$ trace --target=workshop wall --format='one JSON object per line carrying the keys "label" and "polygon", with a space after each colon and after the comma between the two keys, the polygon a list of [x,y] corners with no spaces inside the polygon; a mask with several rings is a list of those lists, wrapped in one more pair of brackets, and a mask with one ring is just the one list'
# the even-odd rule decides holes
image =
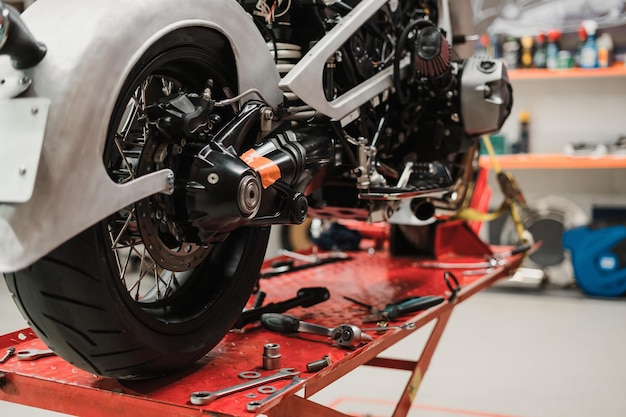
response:
{"label": "workshop wall", "polygon": [[620,135],[626,135],[626,76],[601,78],[557,78],[513,80],[514,96],[514,104],[512,114],[501,130],[510,145],[518,139],[520,127],[519,116],[522,111],[530,112],[530,142],[529,149],[531,153],[563,153],[566,145],[573,143],[607,144],[615,142]]}

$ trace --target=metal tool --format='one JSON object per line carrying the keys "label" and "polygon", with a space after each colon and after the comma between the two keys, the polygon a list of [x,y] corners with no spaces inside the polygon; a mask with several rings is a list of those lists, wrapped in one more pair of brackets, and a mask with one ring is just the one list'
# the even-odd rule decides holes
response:
{"label": "metal tool", "polygon": [[238,375],[239,378],[244,379],[257,379],[261,377],[261,375],[259,372],[253,371],[243,371],[245,372],[240,372]]}
{"label": "metal tool", "polygon": [[343,324],[333,328],[305,322],[301,321],[295,317],[283,314],[267,313],[262,316],[261,323],[267,328],[274,331],[285,334],[301,332],[319,335],[328,337],[340,346],[349,348],[358,346],[363,343],[373,340],[372,337],[366,334],[357,326],[350,324]]}
{"label": "metal tool", "polygon": [[267,384],[267,383],[283,379],[294,377],[299,375],[301,371],[297,371],[293,368],[282,368],[275,374],[249,381],[213,392],[205,391],[199,391],[191,393],[190,398],[191,404],[198,405],[205,405],[210,403],[221,397],[225,396],[251,388]]}
{"label": "metal tool", "polygon": [[42,358],[57,355],[54,351],[47,349],[48,350],[30,349],[28,350],[22,350],[18,351],[16,355],[18,360],[23,361],[29,361],[36,360]]}
{"label": "metal tool", "polygon": [[390,330],[395,330],[399,329],[402,330],[406,330],[415,328],[415,323],[411,322],[396,326],[379,326],[371,328],[361,328],[362,333],[363,332],[375,332],[379,333],[384,332]]}
{"label": "metal tool", "polygon": [[296,297],[280,302],[268,304],[262,307],[244,311],[233,327],[236,328],[241,328],[249,323],[260,320],[261,316],[266,313],[281,313],[296,307],[309,307],[327,300],[331,297],[327,288],[323,287],[306,287],[298,290]]}
{"label": "metal tool", "polygon": [[284,392],[290,389],[305,380],[304,378],[294,377],[291,382],[283,388],[276,391],[274,393],[263,399],[259,400],[252,401],[247,403],[247,412],[253,412],[257,410],[265,404],[280,395]]}
{"label": "metal tool", "polygon": [[8,348],[4,355],[0,360],[0,364],[4,363],[11,357],[15,354],[15,347],[12,346]]}
{"label": "metal tool", "polygon": [[306,365],[307,372],[311,373],[316,372],[317,372],[332,364],[332,359],[329,355],[324,355],[322,359],[311,362]]}
{"label": "metal tool", "polygon": [[281,359],[280,345],[276,343],[268,343],[264,345],[263,360],[263,369],[271,370],[280,369]]}
{"label": "metal tool", "polygon": [[315,267],[331,263],[350,260],[353,258],[342,252],[335,252],[322,256],[308,256],[289,251],[283,251],[282,254],[291,258],[305,262],[304,264],[294,265],[293,260],[277,264],[270,269],[262,270],[259,276],[261,278],[268,278],[287,273]]}
{"label": "metal tool", "polygon": [[393,321],[399,317],[405,315],[430,308],[443,302],[445,298],[441,296],[418,296],[414,297],[409,297],[395,303],[387,304],[384,309],[379,310],[370,305],[364,303],[349,297],[343,297],[346,299],[364,307],[371,311],[373,313],[361,319],[364,323],[382,321]]}
{"label": "metal tool", "polygon": [[482,269],[493,268],[507,265],[510,261],[510,257],[517,254],[525,252],[532,253],[538,249],[541,245],[541,242],[537,242],[533,244],[522,244],[508,251],[494,254],[482,261],[470,262],[452,262],[426,261],[417,263],[417,266],[424,268],[451,269]]}

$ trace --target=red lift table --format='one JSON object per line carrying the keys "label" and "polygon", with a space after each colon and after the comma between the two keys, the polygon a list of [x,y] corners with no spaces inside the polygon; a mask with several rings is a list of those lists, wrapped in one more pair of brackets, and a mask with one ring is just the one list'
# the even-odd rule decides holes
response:
{"label": "red lift table", "polygon": [[[30,361],[18,361],[14,356],[0,366],[0,400],[81,416],[97,417],[124,416],[140,417],[167,416],[253,416],[261,414],[270,417],[338,417],[347,415],[311,401],[309,397],[361,365],[407,370],[412,375],[397,404],[392,417],[406,416],[444,329],[455,306],[499,279],[510,274],[520,265],[521,254],[508,257],[506,264],[473,275],[464,275],[462,269],[449,269],[461,286],[456,298],[390,324],[415,323],[415,328],[391,330],[379,335],[373,334],[374,340],[358,348],[349,350],[332,345],[325,337],[304,334],[282,335],[266,330],[258,325],[248,325],[243,331],[231,332],[209,353],[190,370],[161,379],[142,381],[120,381],[99,377],[78,369],[56,356]],[[425,295],[451,295],[444,278],[445,270],[419,267],[417,258],[392,258],[385,250],[372,254],[365,252],[349,253],[351,259],[260,280],[261,289],[267,293],[266,303],[280,301],[293,297],[299,288],[321,286],[329,289],[331,297],[328,301],[306,309],[298,308],[286,312],[305,321],[332,327],[345,323],[370,328],[360,321],[368,312],[363,308],[342,298],[348,296],[379,308],[408,296]],[[268,343],[279,343],[281,351],[281,367],[299,370],[304,381],[266,404],[254,413],[246,411],[246,403],[253,400],[245,395],[254,392],[258,400],[265,398],[255,388],[223,397],[206,406],[194,406],[189,401],[190,392],[214,391],[241,383],[238,373],[246,371],[257,371],[264,376],[277,372],[262,369],[263,346]],[[494,250],[482,243],[464,223],[452,222],[447,228],[439,227],[436,240],[436,259],[454,262],[481,261]],[[377,357],[381,352],[433,320],[436,322],[417,362]],[[18,350],[46,348],[43,343],[28,329],[0,337],[0,355],[13,345]],[[317,373],[306,373],[306,363],[321,359],[325,355],[332,357],[332,364]],[[290,379],[271,383],[278,389],[289,384]]]}

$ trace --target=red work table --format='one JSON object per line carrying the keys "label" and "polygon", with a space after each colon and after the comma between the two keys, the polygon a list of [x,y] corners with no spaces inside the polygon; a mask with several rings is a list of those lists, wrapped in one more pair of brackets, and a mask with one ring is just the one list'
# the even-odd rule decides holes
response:
{"label": "red work table", "polygon": [[[461,286],[454,299],[409,316],[402,317],[390,325],[413,323],[414,328],[389,330],[381,334],[369,333],[375,339],[357,348],[347,349],[331,344],[328,338],[310,334],[284,335],[269,331],[257,324],[250,324],[241,331],[232,331],[218,345],[193,367],[180,373],[159,379],[139,381],[122,381],[96,376],[76,368],[59,357],[47,357],[32,361],[18,361],[14,356],[0,366],[0,400],[32,406],[74,415],[102,417],[119,416],[252,416],[261,414],[271,417],[338,417],[344,414],[311,401],[309,397],[361,365],[377,366],[409,371],[411,375],[394,412],[393,417],[406,416],[451,313],[456,305],[505,276],[509,275],[520,265],[521,254],[510,256],[498,266],[486,270],[482,273],[464,274],[462,269],[423,268],[419,265],[420,259],[407,257],[393,258],[385,250],[374,252],[350,252],[350,259],[259,280],[261,288],[267,295],[266,304],[294,297],[298,289],[306,287],[327,287],[331,295],[330,300],[308,308],[296,308],[286,312],[304,321],[332,327],[347,323],[370,328],[373,323],[363,324],[360,320],[369,313],[366,309],[343,298],[348,296],[379,308],[409,296],[439,295],[450,296],[450,290],[444,278],[451,272]],[[299,371],[302,381],[254,412],[247,412],[246,407],[252,392],[259,401],[265,397],[254,388],[222,397],[205,406],[191,405],[190,394],[196,391],[214,391],[242,383],[240,372],[255,371],[264,376],[274,374],[276,370],[262,370],[263,347],[268,343],[279,343],[281,353],[281,368],[294,368]],[[381,352],[433,320],[435,324],[418,360],[412,361],[378,358]],[[484,260],[484,250],[498,250],[466,240],[462,236],[454,238],[453,248],[440,245],[438,260],[467,263]],[[18,350],[46,348],[43,343],[28,329],[0,337],[0,354],[12,345]],[[321,359],[326,354],[332,359],[332,364],[316,373],[307,373],[306,363]],[[459,245],[473,245],[469,254],[450,253]],[[291,383],[289,378],[270,383],[279,389]]]}

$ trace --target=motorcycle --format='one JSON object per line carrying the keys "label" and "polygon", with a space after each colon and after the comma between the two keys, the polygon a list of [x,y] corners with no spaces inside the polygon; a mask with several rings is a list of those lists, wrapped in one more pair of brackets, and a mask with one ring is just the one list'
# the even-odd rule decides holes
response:
{"label": "motorcycle", "polygon": [[64,359],[92,373],[117,378],[146,378],[188,367],[214,347],[236,322],[258,278],[272,225],[300,224],[308,216],[385,222],[401,211],[410,213],[408,224],[420,226],[457,212],[468,197],[477,169],[479,136],[499,130],[512,109],[512,92],[503,62],[487,57],[458,57],[454,52],[468,37],[453,31],[454,7],[464,2],[428,0],[238,0],[120,1],[38,0],[22,14],[0,2],[0,221],[0,269],[22,314],[39,337]]}

